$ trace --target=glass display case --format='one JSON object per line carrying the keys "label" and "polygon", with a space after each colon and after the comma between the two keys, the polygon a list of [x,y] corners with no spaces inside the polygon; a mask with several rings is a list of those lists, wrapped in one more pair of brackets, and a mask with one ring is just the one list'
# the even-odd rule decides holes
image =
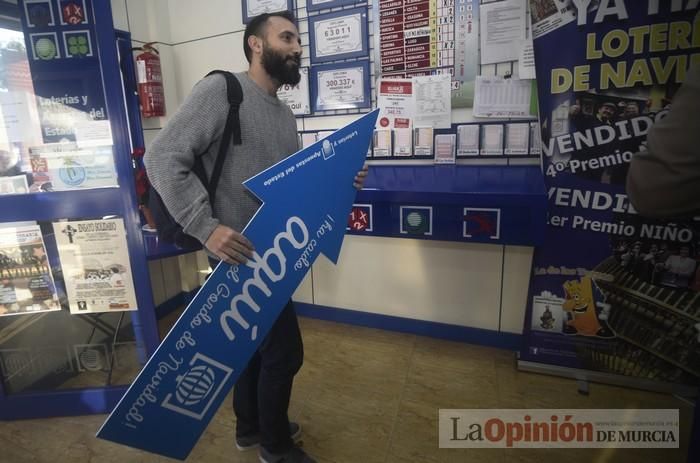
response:
{"label": "glass display case", "polygon": [[1,114],[0,141],[0,419],[109,412],[159,342],[134,186],[127,112],[115,32],[113,28],[109,0],[20,0],[17,4],[0,1],[0,110]]}

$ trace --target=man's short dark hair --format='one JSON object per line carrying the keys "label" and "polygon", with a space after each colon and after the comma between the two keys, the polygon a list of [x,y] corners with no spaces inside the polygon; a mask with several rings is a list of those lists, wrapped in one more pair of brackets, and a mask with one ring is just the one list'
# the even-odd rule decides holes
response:
{"label": "man's short dark hair", "polygon": [[258,36],[264,35],[266,25],[269,18],[274,17],[281,17],[295,24],[296,24],[296,19],[291,11],[284,11],[282,12],[264,13],[253,18],[246,27],[243,40],[244,53],[248,62],[251,63],[252,59],[252,51],[248,43],[248,38],[253,35]]}

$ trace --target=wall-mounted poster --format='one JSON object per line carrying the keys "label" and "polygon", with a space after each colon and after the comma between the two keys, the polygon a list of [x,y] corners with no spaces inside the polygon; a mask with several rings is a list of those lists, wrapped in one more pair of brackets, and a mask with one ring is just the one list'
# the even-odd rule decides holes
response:
{"label": "wall-mounted poster", "polygon": [[286,11],[293,11],[292,0],[242,0],[242,19],[244,24],[247,24],[254,17],[264,13],[268,13]]}
{"label": "wall-mounted poster", "polygon": [[71,313],[76,314],[133,310],[137,308],[123,219],[115,219],[74,221],[53,223],[54,231]]}
{"label": "wall-mounted poster", "polygon": [[60,310],[60,307],[40,228],[37,224],[28,226],[0,228],[0,316]]}
{"label": "wall-mounted poster", "polygon": [[297,85],[293,85],[285,84],[279,89],[277,94],[279,99],[285,102],[290,108],[295,116],[306,115],[311,114],[311,109],[309,91],[309,68],[303,66],[300,70],[301,79]]}
{"label": "wall-mounted poster", "polygon": [[481,65],[518,60],[520,50],[526,38],[526,6],[524,1],[518,0],[507,0],[503,1],[481,4],[482,14],[481,29],[480,33],[481,43]]}
{"label": "wall-mounted poster", "polygon": [[369,61],[357,61],[347,63],[318,66],[312,67],[312,99],[314,112],[328,110],[365,108],[369,107],[371,103],[370,76]]}
{"label": "wall-mounted poster", "polygon": [[476,80],[476,89],[473,113],[475,117],[494,118],[531,117],[531,111],[532,81],[513,78],[506,78],[499,76],[478,76]]}
{"label": "wall-mounted poster", "polygon": [[451,86],[452,107],[472,107],[474,92],[474,82],[479,66],[479,0],[411,0],[406,2],[398,1],[387,1],[373,2],[375,51],[375,63],[379,63],[377,71],[382,77],[405,78],[429,75],[450,75],[452,79]]}
{"label": "wall-mounted poster", "polygon": [[312,63],[319,63],[351,58],[368,57],[368,40],[367,9],[362,7],[309,17],[310,46],[311,54],[310,58]]}
{"label": "wall-mounted poster", "polygon": [[379,78],[377,88],[377,106],[380,112],[377,122],[377,128],[411,128],[415,113],[415,106],[413,90],[413,82],[409,79],[383,79]]}
{"label": "wall-mounted poster", "polygon": [[363,0],[306,0],[306,7],[307,11],[316,11],[324,9],[328,9],[358,3],[363,3]]}
{"label": "wall-mounted poster", "polygon": [[421,76],[413,78],[413,89],[415,117],[414,124],[418,126],[427,126],[437,128],[451,128],[451,96],[450,85],[451,79],[449,75],[434,75],[432,76]]}

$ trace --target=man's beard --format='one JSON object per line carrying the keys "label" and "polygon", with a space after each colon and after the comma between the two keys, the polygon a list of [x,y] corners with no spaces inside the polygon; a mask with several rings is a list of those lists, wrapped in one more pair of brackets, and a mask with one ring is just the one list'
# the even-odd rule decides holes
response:
{"label": "man's beard", "polygon": [[299,83],[301,76],[299,72],[300,64],[298,57],[291,55],[285,56],[278,53],[269,46],[263,47],[262,64],[266,72],[274,79],[278,81],[282,85],[286,84],[295,85]]}

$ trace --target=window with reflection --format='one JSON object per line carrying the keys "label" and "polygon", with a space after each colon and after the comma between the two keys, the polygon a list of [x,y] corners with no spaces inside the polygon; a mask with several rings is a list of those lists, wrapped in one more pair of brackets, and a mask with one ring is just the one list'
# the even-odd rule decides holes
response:
{"label": "window with reflection", "polygon": [[[113,141],[107,113],[93,26],[82,2],[77,11],[58,8],[61,2],[34,0],[24,3],[19,11],[24,13],[22,22],[0,21],[0,112],[2,116],[0,130],[0,195],[33,193],[111,187],[118,185],[113,153]],[[80,1],[70,5],[80,5]]]}

